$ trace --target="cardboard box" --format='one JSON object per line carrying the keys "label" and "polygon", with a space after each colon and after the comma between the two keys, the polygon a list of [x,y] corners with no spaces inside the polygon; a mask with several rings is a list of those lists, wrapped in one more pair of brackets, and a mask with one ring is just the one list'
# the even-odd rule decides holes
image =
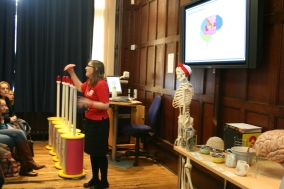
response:
{"label": "cardboard box", "polygon": [[253,146],[258,136],[259,136],[263,133],[241,133],[228,128],[225,125],[224,130],[224,141],[225,149],[228,149],[234,146],[235,137],[237,137],[239,139],[247,139],[248,143],[248,146]]}

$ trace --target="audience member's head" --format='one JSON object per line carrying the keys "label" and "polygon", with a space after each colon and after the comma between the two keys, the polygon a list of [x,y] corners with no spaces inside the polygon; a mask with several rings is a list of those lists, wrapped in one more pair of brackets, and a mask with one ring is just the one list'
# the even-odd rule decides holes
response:
{"label": "audience member's head", "polygon": [[0,99],[0,114],[1,114],[5,113],[8,108],[6,104],[6,101],[2,99]]}
{"label": "audience member's head", "polygon": [[8,97],[11,102],[12,105],[14,102],[14,91],[10,89],[8,93]]}
{"label": "audience member's head", "polygon": [[10,87],[9,83],[5,81],[1,81],[0,84],[0,94],[2,97],[2,99],[5,99],[5,97],[8,97],[8,92],[9,94]]}

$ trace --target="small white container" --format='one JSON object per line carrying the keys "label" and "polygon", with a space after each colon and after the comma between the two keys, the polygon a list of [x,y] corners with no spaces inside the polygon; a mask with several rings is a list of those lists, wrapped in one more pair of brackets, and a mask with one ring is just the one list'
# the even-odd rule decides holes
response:
{"label": "small white container", "polygon": [[116,98],[117,97],[117,93],[115,85],[112,89],[112,98]]}

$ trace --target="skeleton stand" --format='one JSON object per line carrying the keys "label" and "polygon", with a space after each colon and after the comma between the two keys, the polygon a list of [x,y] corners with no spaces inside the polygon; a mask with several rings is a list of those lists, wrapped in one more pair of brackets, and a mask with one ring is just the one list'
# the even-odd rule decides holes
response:
{"label": "skeleton stand", "polygon": [[[182,141],[184,141],[187,139],[183,139],[182,132],[183,128],[192,128],[193,130],[192,124],[193,126],[193,120],[190,116],[190,107],[191,100],[194,92],[193,86],[189,82],[184,75],[182,77],[184,81],[185,82],[181,84],[177,90],[175,94],[174,99],[172,104],[174,108],[179,108],[180,116],[179,114],[178,121],[178,136],[176,140],[174,145],[178,146],[182,146]],[[186,176],[188,182],[187,189],[189,188],[193,189],[190,172],[192,167],[191,163],[189,158],[186,159],[180,155],[179,160],[179,169],[181,169],[181,171],[179,171],[179,178],[180,178],[178,186],[179,189],[185,189],[185,185]]]}

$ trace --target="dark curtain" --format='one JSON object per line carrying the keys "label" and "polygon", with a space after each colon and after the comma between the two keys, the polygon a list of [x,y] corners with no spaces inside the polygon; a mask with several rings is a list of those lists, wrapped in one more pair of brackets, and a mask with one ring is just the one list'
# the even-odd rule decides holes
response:
{"label": "dark curtain", "polygon": [[72,63],[76,64],[75,70],[81,81],[86,81],[85,72],[85,67],[89,59],[91,59],[92,36],[94,11],[94,0],[46,0],[42,1],[38,0],[20,0],[18,4],[17,45],[16,62],[15,89],[15,112],[50,112],[55,114],[56,110],[56,76],[69,75],[62,70],[67,64]]}
{"label": "dark curtain", "polygon": [[15,41],[14,43],[15,35],[15,25],[16,5],[16,1],[14,0],[0,0],[0,81],[6,81],[12,85],[13,85],[13,75],[15,55],[15,45],[14,47]]}

